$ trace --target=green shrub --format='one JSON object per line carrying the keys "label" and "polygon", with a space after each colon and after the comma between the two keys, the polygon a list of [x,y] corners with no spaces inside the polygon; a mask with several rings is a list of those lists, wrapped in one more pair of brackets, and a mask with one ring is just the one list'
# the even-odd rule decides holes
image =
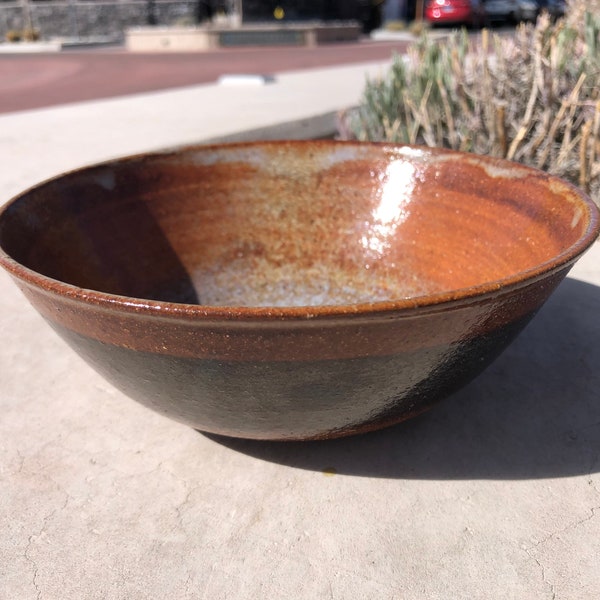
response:
{"label": "green shrub", "polygon": [[436,42],[423,35],[409,51],[406,58],[396,56],[388,73],[379,79],[367,81],[360,106],[343,114],[340,120],[340,137],[363,140],[386,141],[444,147],[507,158],[537,167],[562,177],[578,185],[598,199],[600,195],[600,11],[594,7],[599,1],[572,0],[565,18],[555,21],[542,14],[535,24],[520,25],[513,36],[507,37],[484,30],[478,43],[473,43],[465,31],[453,32],[448,39]]}

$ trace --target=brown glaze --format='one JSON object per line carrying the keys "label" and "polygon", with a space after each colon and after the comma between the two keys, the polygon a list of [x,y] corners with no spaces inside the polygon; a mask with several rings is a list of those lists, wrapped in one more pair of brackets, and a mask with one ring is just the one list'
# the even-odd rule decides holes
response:
{"label": "brown glaze", "polygon": [[[488,158],[430,149],[328,142],[281,142],[193,147],[174,152],[134,157],[70,173],[26,192],[7,205],[0,215],[0,263],[9,270],[33,305],[86,359],[124,391],[153,408],[204,430],[239,436],[282,439],[326,437],[375,428],[413,415],[470,379],[505,346],[547,298],[599,232],[596,205],[568,184],[535,170]],[[366,372],[380,373],[375,382]]]}

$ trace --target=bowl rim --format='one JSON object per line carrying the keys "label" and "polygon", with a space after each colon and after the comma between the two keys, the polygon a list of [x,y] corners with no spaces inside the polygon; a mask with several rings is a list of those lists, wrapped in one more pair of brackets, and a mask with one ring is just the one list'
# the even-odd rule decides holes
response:
{"label": "bowl rim", "polygon": [[278,145],[353,145],[368,146],[395,151],[403,150],[464,159],[482,166],[495,166],[507,169],[518,169],[559,186],[584,209],[581,218],[588,222],[582,235],[569,247],[552,258],[537,265],[504,278],[467,287],[400,299],[350,304],[341,304],[273,306],[229,306],[190,304],[155,300],[119,295],[81,287],[44,275],[13,259],[0,244],[0,264],[13,276],[27,285],[69,301],[80,302],[123,312],[192,319],[256,321],[271,320],[300,320],[357,316],[365,316],[445,310],[453,305],[480,301],[492,296],[497,297],[527,286],[570,267],[596,240],[600,234],[600,209],[587,193],[561,178],[529,166],[499,158],[447,149],[385,142],[365,142],[334,140],[275,140],[194,144],[130,155],[91,164],[63,172],[32,185],[0,206],[0,224],[6,211],[33,191],[71,176],[84,174],[93,170],[142,160],[167,158],[184,153],[198,151],[202,152],[240,148],[250,149]]}

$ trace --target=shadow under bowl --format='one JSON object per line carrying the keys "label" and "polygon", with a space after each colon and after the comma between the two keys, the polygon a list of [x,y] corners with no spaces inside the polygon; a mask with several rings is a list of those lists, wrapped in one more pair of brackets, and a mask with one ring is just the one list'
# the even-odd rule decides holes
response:
{"label": "shadow under bowl", "polygon": [[175,151],[130,157],[71,172],[26,191],[6,205],[0,214],[0,260],[36,309],[75,350],[115,386],[150,408],[206,432],[258,439],[314,439],[341,436],[383,427],[413,416],[468,382],[498,355],[531,318],[598,234],[598,210],[590,199],[565,182],[538,171],[496,159],[441,150],[378,144],[323,141],[254,143],[188,147]]}

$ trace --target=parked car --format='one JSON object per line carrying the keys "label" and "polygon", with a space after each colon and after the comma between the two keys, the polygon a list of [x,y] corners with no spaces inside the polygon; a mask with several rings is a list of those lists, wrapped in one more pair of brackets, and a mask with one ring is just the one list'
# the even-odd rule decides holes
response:
{"label": "parked car", "polygon": [[522,21],[531,21],[535,20],[539,11],[539,5],[537,0],[484,0],[483,8],[486,22],[505,21],[519,22]]}
{"label": "parked car", "polygon": [[557,18],[564,16],[566,9],[566,0],[539,0],[538,6],[540,11],[545,11],[549,13],[552,17]]}
{"label": "parked car", "polygon": [[482,25],[484,21],[484,14],[482,5],[479,0],[426,0],[424,14],[425,20],[432,24],[463,24],[471,26],[478,27]]}

